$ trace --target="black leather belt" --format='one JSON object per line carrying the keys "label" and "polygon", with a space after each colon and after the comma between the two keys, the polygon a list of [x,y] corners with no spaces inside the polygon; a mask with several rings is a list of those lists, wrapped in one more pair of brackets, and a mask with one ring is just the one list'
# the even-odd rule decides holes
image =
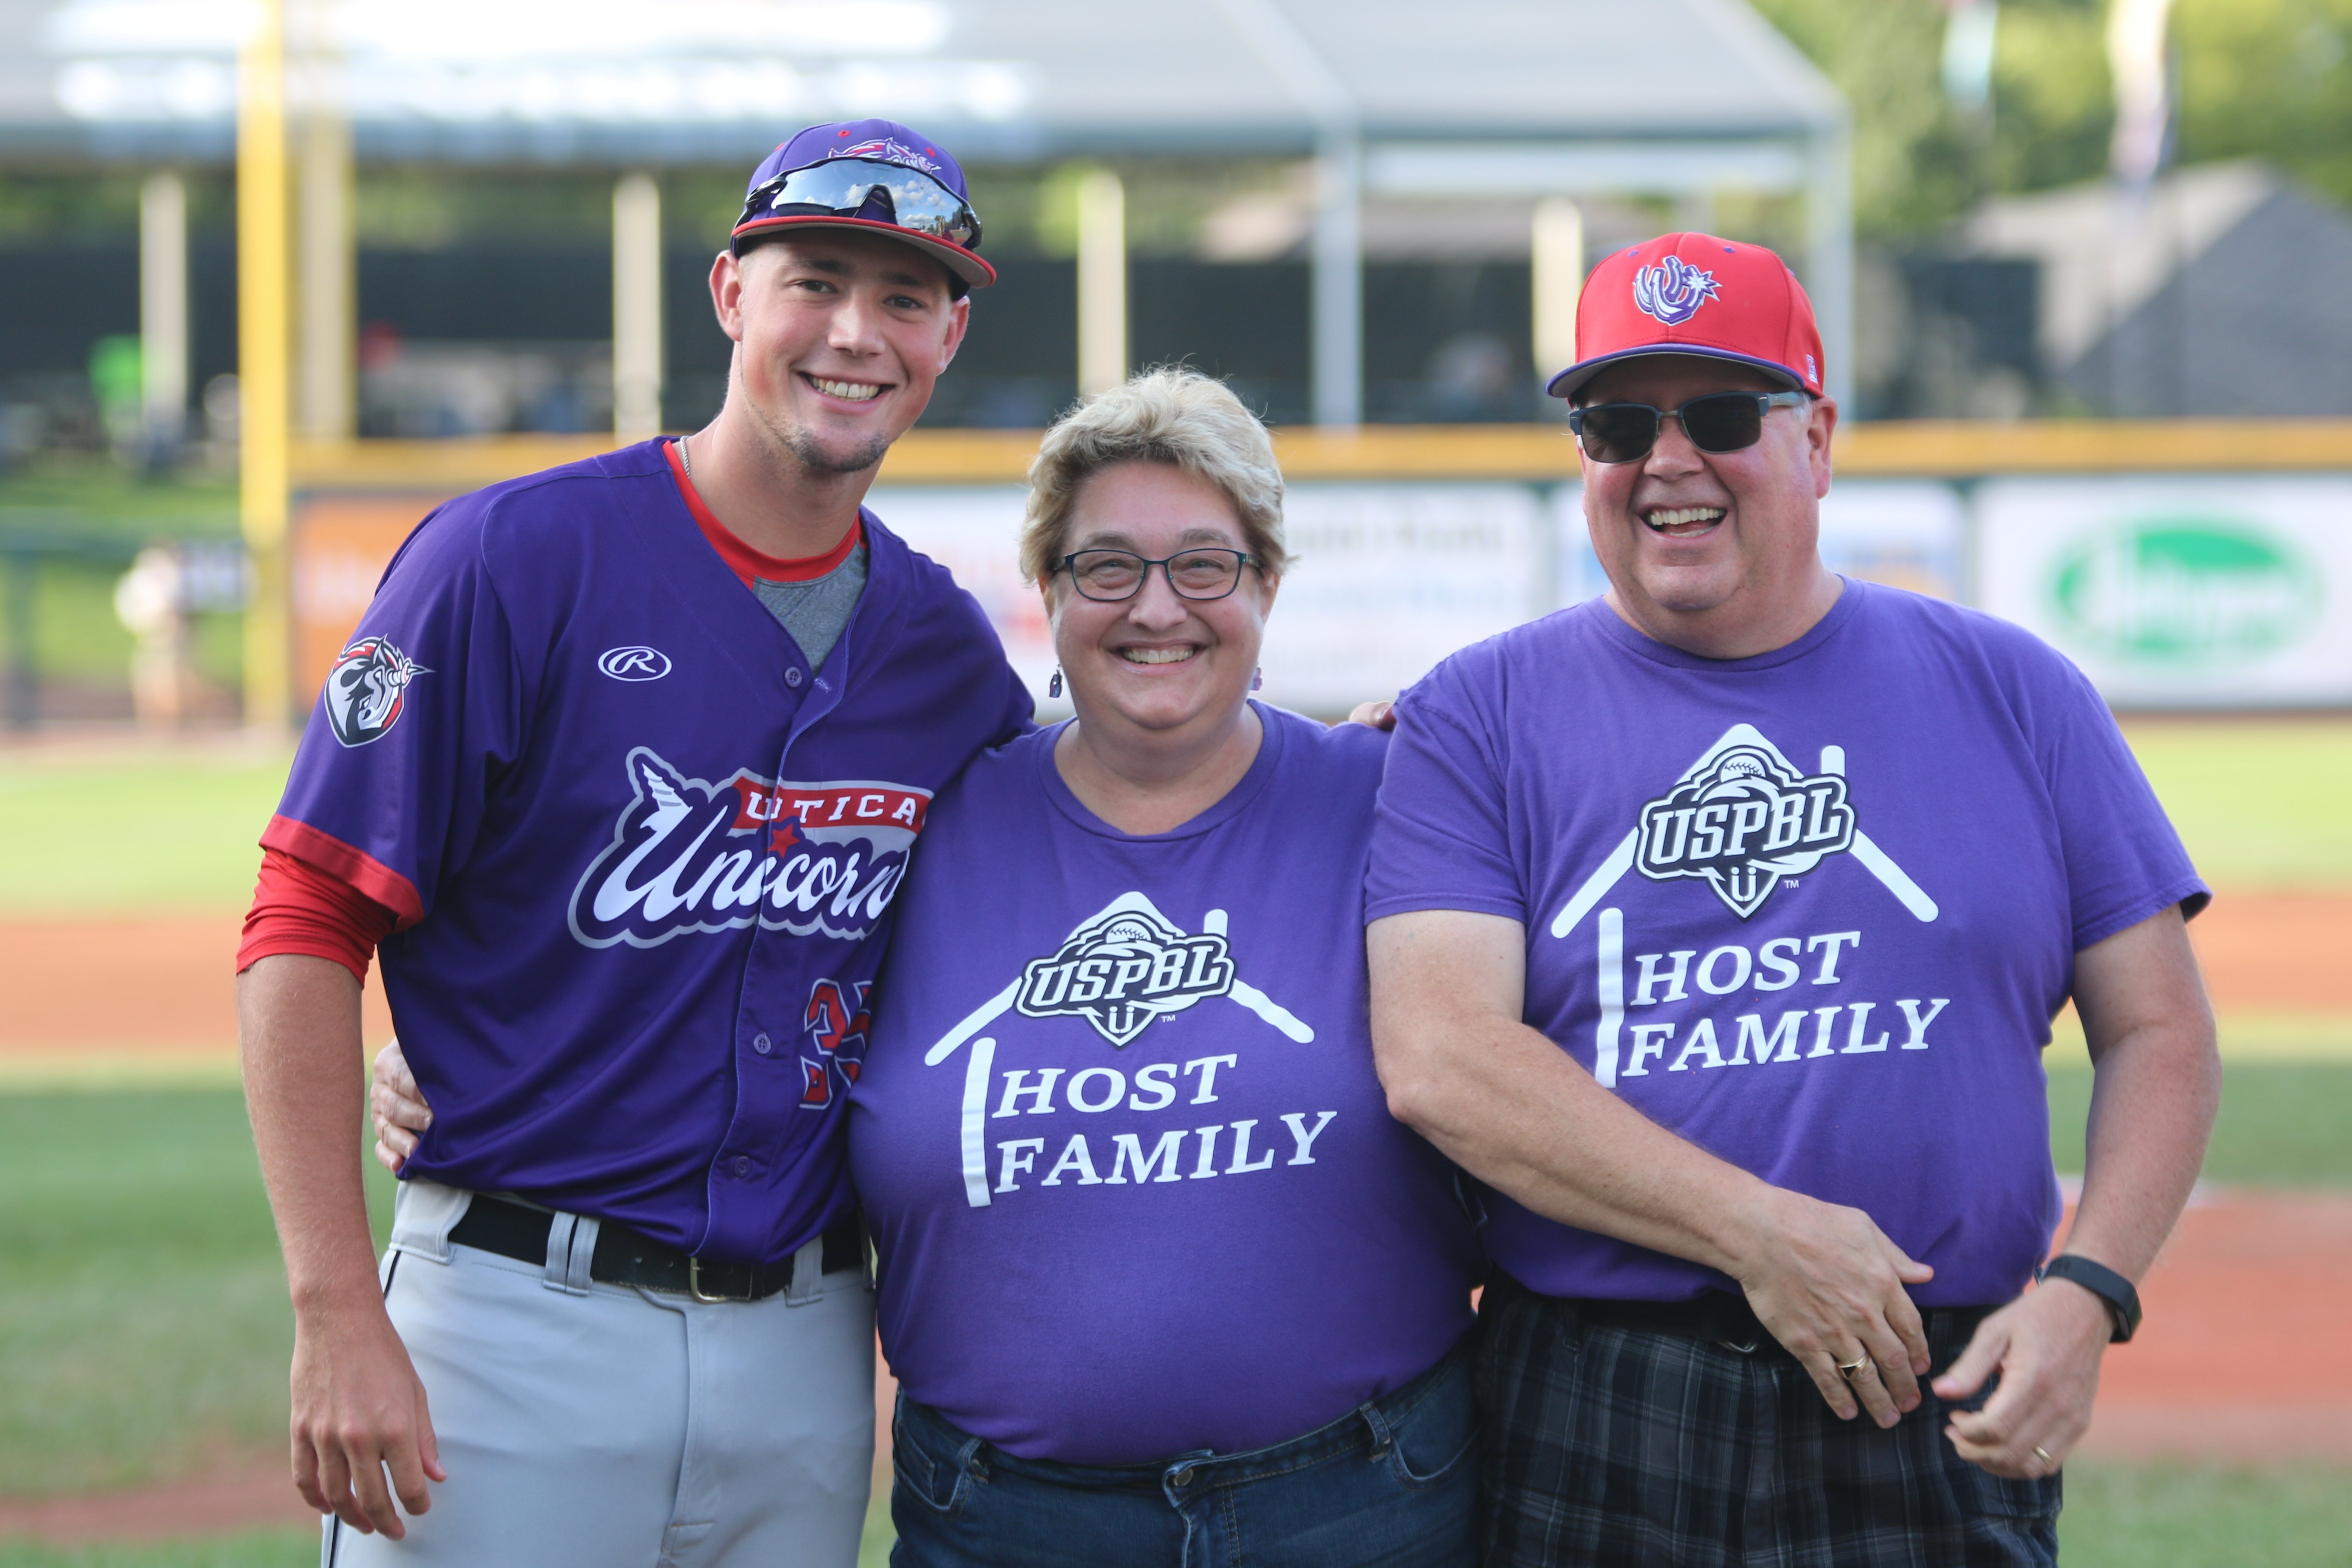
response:
{"label": "black leather belt", "polygon": [[[589,1276],[596,1281],[691,1296],[700,1301],[757,1301],[787,1290],[793,1283],[793,1260],[759,1266],[691,1257],[621,1225],[604,1221],[599,1227]],[[552,1216],[547,1212],[478,1192],[449,1235],[449,1241],[532,1264],[545,1264]],[[826,1274],[864,1266],[865,1235],[861,1216],[855,1212],[822,1233],[822,1269]]]}
{"label": "black leather belt", "polygon": [[[1590,1298],[1561,1299],[1587,1323],[1715,1341],[1740,1352],[1790,1354],[1762,1325],[1744,1296],[1711,1290],[1686,1301],[1663,1302]],[[1923,1326],[1932,1338],[1943,1331],[1957,1350],[1993,1309],[1989,1307],[1922,1308]]]}

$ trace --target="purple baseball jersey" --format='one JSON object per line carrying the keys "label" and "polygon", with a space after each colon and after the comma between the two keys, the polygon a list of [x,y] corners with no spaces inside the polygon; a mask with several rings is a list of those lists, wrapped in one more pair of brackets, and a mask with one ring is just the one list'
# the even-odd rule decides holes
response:
{"label": "purple baseball jersey", "polygon": [[1172,833],[1127,836],[1081,806],[1051,761],[1058,729],[1027,736],[974,763],[934,813],[885,978],[874,1049],[852,1101],[851,1163],[877,1241],[882,1348],[908,1394],[1014,1455],[1086,1464],[1140,1463],[1195,1450],[1243,1451],[1302,1435],[1405,1383],[1437,1361],[1467,1328],[1476,1252],[1449,1163],[1389,1115],[1370,1053],[1360,887],[1385,738],[1259,706],[1266,738],[1252,767],[1226,798]]}
{"label": "purple baseball jersey", "polygon": [[[1525,1019],[1658,1124],[1776,1184],[1862,1209],[1937,1278],[1912,1292],[1923,1305],[1990,1304],[2012,1299],[2043,1255],[2059,1215],[2041,1058],[2080,951],[2176,903],[2193,914],[2208,896],[2107,710],[2072,664],[2028,634],[1990,617],[1905,593],[1850,581],[1828,616],[1796,643],[1749,659],[1708,661],[1644,637],[1597,599],[1458,652],[1405,695],[1381,802],[1368,889],[1369,919],[1442,908],[1506,916],[1526,926]],[[1672,1300],[1733,1283],[1704,1267],[1552,1222],[1498,1197],[1486,1240],[1497,1263],[1531,1288],[1552,1295]]]}
{"label": "purple baseball jersey", "polygon": [[945,572],[864,516],[870,576],[844,634],[818,668],[720,559],[690,516],[658,444],[645,444],[483,490],[440,507],[405,542],[325,687],[264,843],[342,877],[401,917],[379,960],[402,1047],[436,1114],[407,1171],[462,1188],[511,1192],[556,1208],[622,1223],[688,1252],[748,1262],[780,1261],[851,1207],[840,1137],[894,902],[934,793],[979,752],[1025,726],[1031,705],[979,608]]}

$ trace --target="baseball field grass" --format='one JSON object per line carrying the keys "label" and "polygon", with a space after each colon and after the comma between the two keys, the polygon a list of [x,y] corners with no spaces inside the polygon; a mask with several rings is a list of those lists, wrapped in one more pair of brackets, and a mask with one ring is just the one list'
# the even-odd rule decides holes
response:
{"label": "baseball field grass", "polygon": [[[205,1475],[278,1451],[290,1330],[277,1253],[238,1095],[228,1086],[14,1088],[0,1075],[0,1499],[102,1491]],[[0,753],[0,920],[86,921],[173,913],[233,920],[252,889],[256,837],[283,785],[284,752],[207,742],[153,750],[46,747]],[[2352,721],[2142,721],[2126,725],[2135,748],[2208,878],[2227,891],[2352,893]],[[2063,1538],[2070,1564],[2352,1564],[2352,1473],[2321,1468],[2227,1469],[2086,1461],[2071,1468]],[[2207,1178],[2227,1186],[2352,1189],[2352,1060],[2232,1060]],[[258,1568],[316,1561],[315,1535],[296,1529],[152,1544],[50,1545],[0,1539],[0,1568]],[[2061,1049],[2050,1057],[2054,1156],[2061,1170],[2079,1170],[2088,1065]],[[889,1531],[877,1520],[865,1560],[884,1562]]]}

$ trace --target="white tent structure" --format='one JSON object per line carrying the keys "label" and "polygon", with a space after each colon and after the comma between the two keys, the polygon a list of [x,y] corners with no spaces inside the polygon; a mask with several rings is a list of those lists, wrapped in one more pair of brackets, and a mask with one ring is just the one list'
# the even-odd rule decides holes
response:
{"label": "white tent structure", "polygon": [[[1833,384],[1851,374],[1853,326],[1848,114],[1838,93],[1790,44],[1737,0],[1475,0],[1444,8],[1393,0],[284,0],[295,97],[308,81],[340,106],[359,157],[425,160],[590,160],[629,166],[754,158],[783,132],[812,121],[877,114],[916,122],[973,163],[1139,156],[1312,156],[1318,170],[1313,258],[1313,407],[1320,424],[1354,425],[1362,411],[1361,204],[1366,196],[1444,199],[1787,192],[1804,197],[1809,237],[1798,262],[1818,307]],[[238,47],[252,27],[257,0],[0,0],[0,158],[79,156],[166,163],[226,158],[233,146]]]}

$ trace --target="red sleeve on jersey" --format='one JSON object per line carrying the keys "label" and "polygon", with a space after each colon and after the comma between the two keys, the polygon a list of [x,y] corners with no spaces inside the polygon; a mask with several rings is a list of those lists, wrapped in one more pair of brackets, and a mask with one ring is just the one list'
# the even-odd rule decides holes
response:
{"label": "red sleeve on jersey", "polygon": [[835,546],[824,554],[803,558],[781,558],[755,550],[717,519],[706,505],[685,468],[677,440],[665,444],[664,451],[688,510],[722,560],[749,588],[756,579],[784,583],[807,582],[822,578],[842,563],[862,539],[862,515]]}
{"label": "red sleeve on jersey", "polygon": [[263,848],[281,853],[341,882],[399,917],[394,931],[409,929],[424,918],[424,904],[413,882],[364,852],[307,824],[281,816],[274,816],[259,839]]}
{"label": "red sleeve on jersey", "polygon": [[236,965],[239,973],[261,958],[282,953],[303,953],[341,963],[364,985],[367,968],[377,945],[396,928],[395,912],[348,884],[276,848],[265,849],[254,902],[247,916]]}

